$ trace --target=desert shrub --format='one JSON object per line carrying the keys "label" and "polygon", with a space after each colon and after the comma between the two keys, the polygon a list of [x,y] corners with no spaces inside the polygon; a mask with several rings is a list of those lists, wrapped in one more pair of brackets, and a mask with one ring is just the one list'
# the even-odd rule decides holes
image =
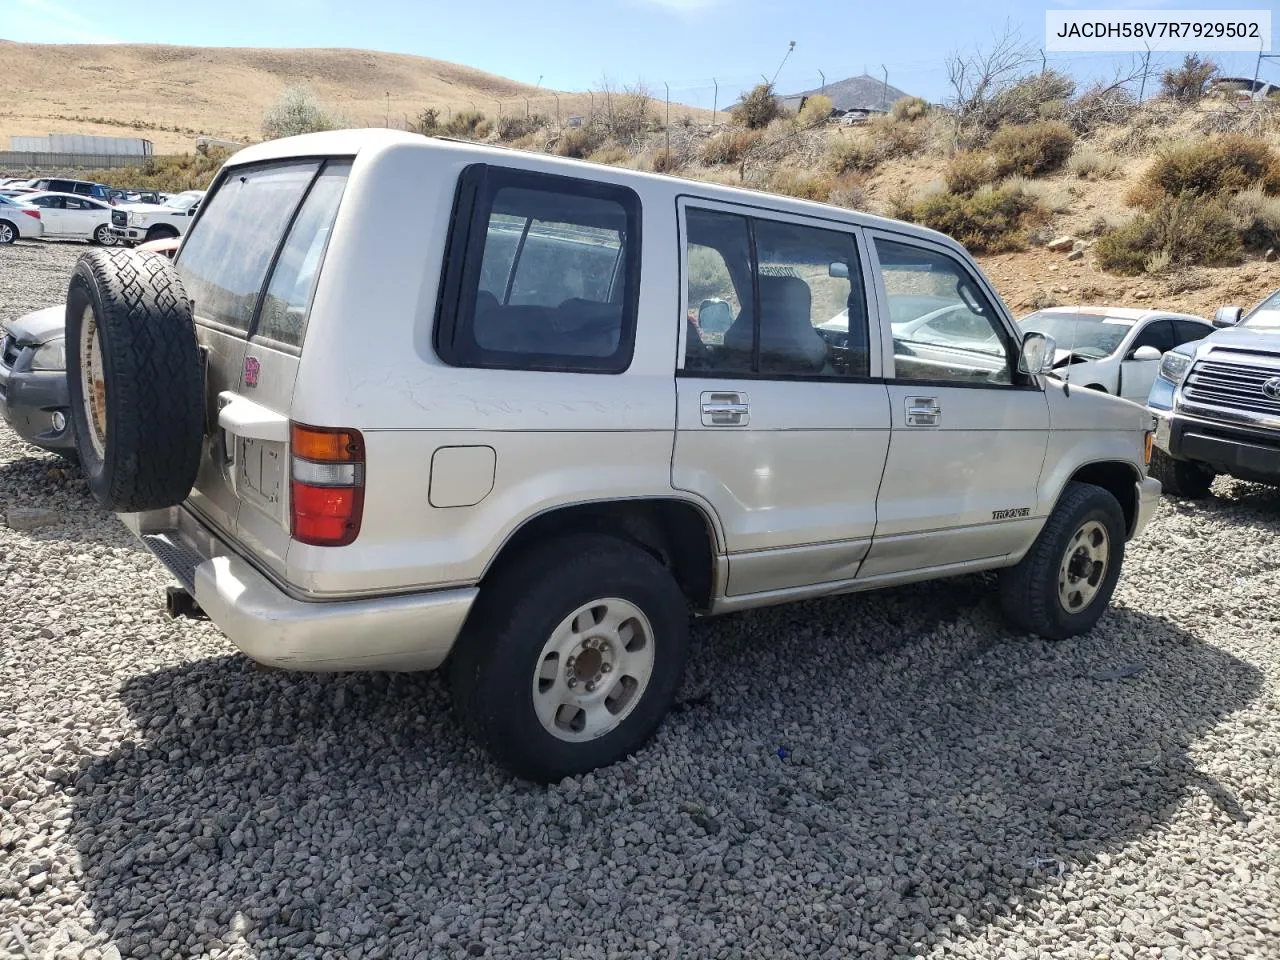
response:
{"label": "desert shrub", "polygon": [[888,192],[884,206],[884,215],[891,218],[910,222],[914,220],[916,201],[910,186],[904,183],[896,186]]}
{"label": "desert shrub", "polygon": [[920,97],[908,96],[897,100],[891,105],[890,114],[893,119],[899,121],[912,121],[922,119],[929,111],[929,103]]}
{"label": "desert shrub", "polygon": [[155,190],[174,193],[195,189],[206,189],[231,153],[223,149],[213,148],[203,152],[181,155],[155,156],[147,158],[141,167],[127,168],[103,171],[94,176],[106,186],[119,188],[128,187]]}
{"label": "desert shrub", "polygon": [[971,151],[961,150],[952,156],[947,166],[944,177],[948,192],[959,194],[971,194],[977,191],[980,187],[997,179],[994,160],[990,154],[984,151]]}
{"label": "desert shrub", "polygon": [[983,145],[991,135],[1004,126],[1030,124],[1043,119],[1056,117],[1064,112],[1066,103],[1074,95],[1075,83],[1069,76],[1054,70],[1046,70],[1010,83],[991,78],[986,81],[977,81],[960,106],[959,122],[963,132],[962,141],[971,147]]}
{"label": "desert shrub", "polygon": [[611,165],[621,165],[630,160],[631,155],[626,149],[615,143],[608,143],[591,153],[588,158],[593,162]]}
{"label": "desert shrub", "polygon": [[797,124],[802,127],[814,127],[826,122],[831,116],[833,105],[831,98],[822,95],[816,95],[807,97],[796,118]]}
{"label": "desert shrub", "polygon": [[911,212],[911,220],[949,235],[976,253],[996,253],[1019,249],[1025,246],[1027,228],[1043,220],[1046,213],[1035,199],[1023,193],[1005,188],[986,187],[971,195],[945,193],[929,197],[915,204]]}
{"label": "desert shrub", "polygon": [[1103,153],[1087,146],[1077,145],[1067,162],[1067,169],[1070,174],[1080,179],[1092,181],[1117,178],[1122,172],[1122,165],[1119,159],[1111,154]]}
{"label": "desert shrub", "polygon": [[1086,134],[1106,124],[1118,124],[1130,118],[1138,105],[1133,94],[1120,84],[1106,85],[1099,83],[1089,88],[1067,103],[1060,117],[1078,134]]}
{"label": "desert shrub", "polygon": [[264,138],[268,140],[334,129],[338,125],[337,118],[321,106],[309,88],[304,85],[294,85],[285,89],[279,99],[265,111],[261,126]]}
{"label": "desert shrub", "polygon": [[1055,213],[1068,213],[1071,205],[1071,196],[1068,190],[1063,189],[1059,184],[1029,178],[1017,175],[1003,179],[997,186],[1001,189],[1008,190],[1033,198],[1042,208]]}
{"label": "desert shrub", "polygon": [[774,89],[772,83],[761,83],[752,88],[731,111],[732,121],[738,125],[753,130],[765,128],[783,113],[781,106],[774,94]]}
{"label": "desert shrub", "polygon": [[554,150],[556,154],[566,157],[583,159],[588,157],[601,147],[604,140],[604,135],[598,127],[591,125],[585,125],[581,127],[565,129],[556,140]]}
{"label": "desert shrub", "polygon": [[722,131],[709,138],[701,145],[698,156],[701,162],[709,166],[739,163],[743,158],[761,139],[759,131],[744,129]]}
{"label": "desert shrub", "polygon": [[1280,196],[1269,196],[1259,184],[1232,197],[1228,202],[1228,208],[1244,246],[1251,249],[1264,250],[1280,246]]}
{"label": "desert shrub", "polygon": [[1197,102],[1206,95],[1211,81],[1218,71],[1217,63],[1193,53],[1185,56],[1181,67],[1165,70],[1161,78],[1161,90],[1163,94],[1181,103],[1188,104]]}
{"label": "desert shrub", "polygon": [[999,176],[1015,174],[1032,177],[1050,172],[1061,166],[1069,156],[1075,144],[1075,133],[1066,125],[1057,121],[1045,121],[1030,124],[1004,127],[997,131],[989,140],[989,147],[995,158],[996,171]]}
{"label": "desert shrub", "polygon": [[1143,213],[1100,238],[1094,247],[1098,265],[1104,270],[1125,275],[1135,276],[1145,272],[1148,258],[1166,252],[1172,267],[1229,265],[1239,260],[1240,241],[1235,222],[1221,202],[1190,194],[1184,194],[1159,206],[1150,213]]}
{"label": "desert shrub", "polygon": [[911,156],[923,149],[927,141],[927,130],[925,124],[919,122],[898,120],[890,116],[878,116],[871,119],[864,127],[866,138],[875,145],[881,158],[885,160]]}
{"label": "desert shrub", "polygon": [[683,165],[683,160],[677,152],[663,146],[654,151],[649,158],[649,168],[656,173],[673,173]]}
{"label": "desert shrub", "polygon": [[827,197],[827,202],[851,210],[868,210],[869,202],[865,177],[855,173],[848,173],[834,178]]}
{"label": "desert shrub", "polygon": [[1259,184],[1266,194],[1280,194],[1280,157],[1265,141],[1238,134],[1230,134],[1218,138],[1180,143],[1162,151],[1127,197],[1130,203],[1137,206],[1152,207],[1162,204],[1166,197],[1188,193],[1204,197],[1230,196]]}
{"label": "desert shrub", "polygon": [[442,129],[445,134],[452,137],[465,138],[477,137],[480,125],[485,122],[484,114],[477,111],[460,111],[455,114],[443,125]]}
{"label": "desert shrub", "polygon": [[827,150],[827,164],[834,173],[838,175],[850,172],[870,172],[879,164],[882,158],[879,148],[873,143],[861,137],[855,138],[835,134],[829,140]]}
{"label": "desert shrub", "polygon": [[411,123],[410,127],[411,131],[429,136],[437,133],[440,127],[439,119],[440,111],[432,106],[422,109]]}
{"label": "desert shrub", "polygon": [[825,202],[829,198],[833,185],[832,177],[824,173],[807,171],[794,168],[778,168],[769,182],[769,187],[774,192],[802,199]]}
{"label": "desert shrub", "polygon": [[592,124],[601,128],[605,136],[620,143],[627,143],[637,139],[649,129],[653,120],[652,109],[653,99],[647,87],[642,83],[617,88],[606,78],[598,86],[596,111],[591,118]]}
{"label": "desert shrub", "polygon": [[488,139],[493,132],[494,126],[492,121],[486,118],[476,124],[473,134],[476,139]]}
{"label": "desert shrub", "polygon": [[1167,250],[1161,250],[1148,256],[1144,262],[1143,269],[1146,274],[1153,275],[1160,275],[1168,272],[1172,264],[1172,254]]}
{"label": "desert shrub", "polygon": [[544,128],[548,125],[548,118],[541,114],[531,114],[525,117],[507,114],[499,117],[496,124],[498,136],[502,141],[514,141]]}

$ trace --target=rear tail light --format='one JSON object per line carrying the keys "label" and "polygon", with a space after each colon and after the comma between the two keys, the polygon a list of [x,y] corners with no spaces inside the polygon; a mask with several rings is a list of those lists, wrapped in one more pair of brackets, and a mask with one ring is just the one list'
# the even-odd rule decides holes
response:
{"label": "rear tail light", "polygon": [[307,544],[321,546],[343,546],[355,541],[360,529],[364,495],[365,449],[360,431],[341,428],[323,428],[292,424],[291,429],[291,534],[294,539]]}
{"label": "rear tail light", "polygon": [[39,210],[29,210],[25,209],[21,212],[38,220],[41,220],[41,214]]}

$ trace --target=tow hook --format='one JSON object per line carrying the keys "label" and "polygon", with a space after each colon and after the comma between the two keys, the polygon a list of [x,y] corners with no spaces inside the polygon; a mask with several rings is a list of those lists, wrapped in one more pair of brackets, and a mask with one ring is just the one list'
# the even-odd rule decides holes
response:
{"label": "tow hook", "polygon": [[166,611],[171,618],[208,619],[204,612],[196,602],[193,596],[184,587],[170,586],[166,588]]}

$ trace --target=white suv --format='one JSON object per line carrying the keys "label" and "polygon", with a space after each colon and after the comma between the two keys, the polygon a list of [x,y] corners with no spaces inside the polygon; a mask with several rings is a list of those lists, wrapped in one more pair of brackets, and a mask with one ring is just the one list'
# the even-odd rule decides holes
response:
{"label": "white suv", "polygon": [[[68,365],[77,438],[90,486],[164,561],[200,607],[251,658],[280,668],[416,670],[448,663],[457,711],[478,740],[517,774],[549,780],[614,761],[644,744],[673,700],[686,658],[688,617],[999,568],[1002,604],[1015,628],[1059,639],[1090,629],[1109,603],[1125,549],[1155,509],[1160,485],[1146,477],[1151,417],[1135,404],[1045,379],[1053,342],[1037,333],[1025,339],[985,278],[960,245],[930,230],[818,204],[523,152],[383,131],[337,131],[247,147],[221,171],[176,257],[94,251],[79,261],[69,289]],[[910,321],[937,309],[968,312],[967,335],[934,342]]]}

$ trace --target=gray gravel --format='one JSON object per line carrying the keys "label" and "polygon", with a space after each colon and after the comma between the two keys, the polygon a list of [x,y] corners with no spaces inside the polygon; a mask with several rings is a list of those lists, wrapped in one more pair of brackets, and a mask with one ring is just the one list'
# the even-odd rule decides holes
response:
{"label": "gray gravel", "polygon": [[[454,729],[443,684],[434,676],[309,676],[256,670],[208,623],[166,620],[159,606],[166,575],[89,497],[79,476],[0,429],[0,506],[56,513],[55,521],[22,531],[0,526],[0,579],[6,584],[0,674],[0,955],[20,957],[766,957],[1183,958],[1280,957],[1280,491],[1221,481],[1203,506],[1166,501],[1150,531],[1131,550],[1114,608],[1091,636],[1055,645],[1010,635],[997,621],[987,577],[812,603],[700,624],[682,705],[635,760],[546,790],[513,781],[492,766]],[[57,300],[77,249],[18,248],[0,252],[0,319]]]}

